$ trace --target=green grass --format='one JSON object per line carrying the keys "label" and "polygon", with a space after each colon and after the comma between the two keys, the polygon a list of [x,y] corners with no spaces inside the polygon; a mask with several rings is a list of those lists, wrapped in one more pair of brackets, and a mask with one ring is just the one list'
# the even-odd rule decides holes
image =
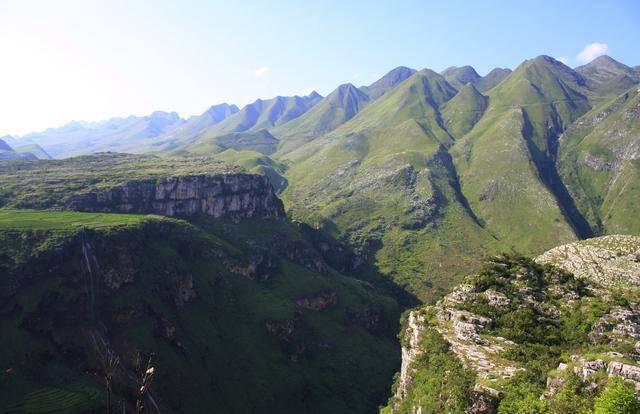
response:
{"label": "green grass", "polygon": [[151,216],[128,214],[117,214],[95,213],[32,210],[0,209],[0,230],[69,230],[74,231],[83,228],[87,228],[96,229],[117,226],[125,226],[138,224],[147,217],[162,218],[159,216]]}

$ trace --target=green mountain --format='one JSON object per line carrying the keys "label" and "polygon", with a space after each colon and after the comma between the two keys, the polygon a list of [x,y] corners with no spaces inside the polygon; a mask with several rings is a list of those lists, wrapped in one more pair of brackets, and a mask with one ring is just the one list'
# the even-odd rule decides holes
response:
{"label": "green mountain", "polygon": [[442,118],[446,128],[455,138],[460,138],[470,131],[483,115],[487,107],[488,102],[488,98],[480,93],[473,84],[469,83],[462,87],[458,93],[442,107]]}
{"label": "green mountain", "polygon": [[262,154],[269,155],[275,152],[278,146],[279,141],[265,129],[262,130],[233,133],[217,136],[209,136],[206,134],[198,138],[192,143],[181,148],[181,151],[197,154],[214,154],[229,149],[233,149],[237,151],[254,151]]}
{"label": "green mountain", "polygon": [[596,58],[588,64],[578,67],[575,70],[586,79],[591,89],[595,90],[602,94],[613,95],[617,95],[624,92],[632,86],[636,84],[640,83],[640,74],[632,68],[625,65],[615,60],[608,56],[604,55]]}
{"label": "green mountain", "polygon": [[294,217],[332,231],[335,236],[356,248],[363,260],[371,260],[396,282],[424,299],[443,289],[473,265],[485,249],[498,249],[499,243],[479,225],[459,189],[456,172],[446,148],[454,143],[445,126],[438,108],[455,95],[457,91],[440,75],[428,69],[416,73],[393,90],[371,103],[353,118],[326,135],[282,156],[291,166],[286,173],[289,185],[282,195],[286,205]]}
{"label": "green mountain", "polygon": [[622,233],[627,234],[639,234],[640,224],[636,218],[635,210],[640,198],[640,189],[638,185],[640,174],[640,94],[636,85],[628,91],[613,99],[598,106],[580,118],[565,131],[560,142],[558,162],[560,173],[579,210],[597,233],[608,234]]}
{"label": "green mountain", "polygon": [[505,68],[494,68],[486,75],[480,79],[476,81],[475,85],[478,90],[483,93],[489,90],[500,83],[504,79],[511,74],[512,70]]}
{"label": "green mountain", "polygon": [[383,95],[387,92],[392,89],[415,73],[417,70],[401,66],[400,66],[392,70],[375,82],[370,85],[358,88],[367,95],[372,100],[376,99]]}
{"label": "green mountain", "polygon": [[484,115],[471,131],[455,144],[451,152],[459,172],[462,190],[476,215],[494,235],[519,251],[528,253],[541,251],[557,244],[590,234],[591,229],[574,205],[572,199],[558,175],[555,165],[559,136],[565,126],[590,109],[585,82],[576,72],[550,57],[541,56],[524,62],[505,80],[488,92],[489,104]]}
{"label": "green mountain", "polygon": [[444,70],[441,74],[449,83],[457,89],[461,89],[464,85],[477,83],[481,78],[477,73],[473,67],[467,65],[462,67],[450,67]]}
{"label": "green mountain", "polygon": [[208,138],[227,133],[251,131],[252,132],[276,127],[298,117],[306,112],[318,103],[322,98],[318,93],[314,91],[310,95],[302,97],[297,96],[289,97],[278,96],[272,99],[263,100],[259,99],[252,103],[245,106],[237,113],[218,124],[207,129],[201,136]]}
{"label": "green mountain", "polygon": [[284,153],[289,152],[299,147],[303,144],[331,131],[351,118],[367,105],[370,99],[366,94],[351,84],[345,84],[340,86],[317,104],[317,105],[302,116],[282,126],[271,131],[280,141],[280,151]]}

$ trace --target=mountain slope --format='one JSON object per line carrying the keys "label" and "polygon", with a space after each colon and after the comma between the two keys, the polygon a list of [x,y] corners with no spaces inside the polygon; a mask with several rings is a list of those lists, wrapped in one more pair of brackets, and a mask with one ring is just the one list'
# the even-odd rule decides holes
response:
{"label": "mountain slope", "polygon": [[52,159],[52,157],[40,146],[36,144],[30,144],[32,145],[27,145],[16,147],[15,149],[15,153],[30,154],[34,155],[37,159]]}
{"label": "mountain slope", "polygon": [[636,218],[635,211],[637,204],[640,200],[640,188],[638,184],[640,176],[640,93],[635,85],[627,92],[595,108],[576,121],[564,134],[560,143],[558,164],[560,173],[563,178],[579,209],[598,233],[613,234],[620,233],[640,234],[640,224]]}
{"label": "mountain slope", "polygon": [[297,96],[289,97],[278,96],[272,99],[263,100],[259,99],[252,103],[245,106],[237,113],[218,124],[207,129],[201,136],[208,138],[218,135],[235,132],[256,131],[263,129],[269,129],[286,123],[298,117],[306,112],[320,101],[322,97],[314,91],[310,95],[302,97]]}
{"label": "mountain slope", "polygon": [[613,95],[617,95],[625,91],[635,84],[640,83],[640,75],[634,69],[623,64],[615,60],[608,56],[604,55],[596,58],[592,61],[585,65],[575,68],[576,71],[586,79],[590,87],[602,94]]}
{"label": "mountain slope", "polygon": [[416,70],[402,66],[399,66],[386,74],[378,80],[370,85],[361,87],[360,90],[364,92],[371,100],[375,100],[408,78],[416,72]]}
{"label": "mountain slope", "polygon": [[506,68],[494,68],[486,75],[477,81],[475,85],[478,90],[483,93],[489,90],[500,83],[503,80],[513,71]]}
{"label": "mountain slope", "polygon": [[456,138],[460,138],[470,131],[483,115],[486,109],[489,100],[479,92],[472,83],[468,83],[462,87],[456,96],[455,96],[443,106],[442,112],[442,116],[446,129]]}
{"label": "mountain slope", "polygon": [[319,102],[316,106],[300,117],[278,128],[273,129],[272,133],[281,141],[279,152],[287,153],[316,138],[331,131],[356,115],[371,100],[366,94],[351,84],[343,84]]}
{"label": "mountain slope", "polygon": [[145,145],[158,148],[158,147],[171,148],[177,147],[181,142],[190,142],[196,137],[208,128],[221,122],[225,119],[239,111],[238,107],[234,104],[230,105],[224,102],[223,104],[213,105],[201,115],[191,117],[181,126],[160,137],[155,138],[152,142],[146,143]]}
{"label": "mountain slope", "polygon": [[525,62],[488,93],[489,104],[483,117],[468,134],[453,147],[452,154],[460,175],[462,189],[474,211],[491,232],[521,252],[539,252],[557,244],[574,240],[578,235],[589,235],[589,225],[580,214],[555,169],[559,135],[564,127],[590,108],[584,80],[571,69],[549,57],[542,56]]}
{"label": "mountain slope", "polygon": [[0,283],[2,298],[0,321],[4,339],[0,344],[0,360],[3,370],[0,405],[9,412],[32,411],[34,406],[62,412],[104,412],[105,395],[103,377],[106,369],[105,354],[120,358],[113,377],[113,400],[132,408],[138,389],[135,359],[139,352],[144,360],[153,351],[154,378],[146,401],[147,411],[184,413],[207,412],[213,407],[222,412],[371,412],[381,402],[398,358],[393,332],[398,314],[395,302],[330,268],[316,248],[297,227],[283,221],[254,219],[239,223],[203,218],[192,223],[153,216],[65,212],[0,210]]}
{"label": "mountain slope", "polygon": [[393,90],[371,103],[353,118],[326,135],[283,156],[291,165],[286,174],[290,186],[282,193],[287,207],[295,217],[325,227],[356,248],[364,260],[371,260],[386,274],[413,293],[425,299],[455,280],[461,269],[473,266],[482,245],[492,250],[499,244],[479,226],[459,191],[455,169],[445,148],[454,142],[440,118],[439,107],[454,96],[457,91],[440,75],[428,69],[416,73]]}
{"label": "mountain slope", "polygon": [[441,74],[452,86],[459,90],[464,86],[468,84],[474,84],[478,82],[481,78],[478,74],[473,67],[467,65],[462,67],[450,67],[444,70]]}

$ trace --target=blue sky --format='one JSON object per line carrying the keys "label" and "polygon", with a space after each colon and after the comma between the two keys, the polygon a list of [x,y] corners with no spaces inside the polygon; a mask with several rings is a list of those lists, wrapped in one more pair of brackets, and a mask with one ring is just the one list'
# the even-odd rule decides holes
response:
{"label": "blue sky", "polygon": [[312,88],[325,95],[341,83],[368,84],[399,64],[420,69],[426,67],[439,71],[449,66],[471,64],[483,75],[495,66],[514,68],[524,59],[543,54],[565,59],[571,67],[583,63],[577,57],[589,44],[596,44],[581,57],[586,58],[605,52],[628,65],[640,65],[640,2],[635,0],[598,2],[586,1],[350,1],[118,1],[58,1],[0,0],[0,95],[0,134],[19,134],[61,125],[71,120],[94,120],[131,114],[143,115],[155,110],[175,110],[185,117],[203,112],[208,106],[225,101],[242,105],[260,97],[308,93]]}

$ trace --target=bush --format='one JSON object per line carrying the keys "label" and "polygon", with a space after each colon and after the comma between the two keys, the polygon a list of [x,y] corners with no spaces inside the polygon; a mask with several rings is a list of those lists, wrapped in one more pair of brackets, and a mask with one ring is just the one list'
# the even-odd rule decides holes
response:
{"label": "bush", "polygon": [[594,414],[636,414],[640,413],[640,402],[637,397],[633,386],[619,377],[612,377],[609,381],[606,388],[596,399],[594,407]]}

